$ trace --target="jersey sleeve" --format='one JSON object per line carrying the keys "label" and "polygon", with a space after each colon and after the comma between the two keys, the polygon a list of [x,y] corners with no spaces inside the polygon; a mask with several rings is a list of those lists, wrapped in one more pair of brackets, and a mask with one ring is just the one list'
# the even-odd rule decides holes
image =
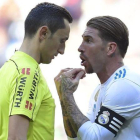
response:
{"label": "jersey sleeve", "polygon": [[77,135],[77,139],[72,139],[75,140],[113,140],[114,136],[114,134],[112,133],[107,129],[106,128],[99,125],[95,123],[93,123],[90,121],[89,121],[85,123],[79,128]]}
{"label": "jersey sleeve", "polygon": [[34,120],[36,116],[34,112],[38,112],[37,111],[41,103],[42,97],[42,96],[38,94],[38,89],[39,85],[40,75],[38,68],[37,69],[29,68],[21,68],[23,69],[19,70],[17,75],[13,77],[13,81],[11,83],[10,99],[9,116],[11,115],[15,115],[19,114],[20,115],[24,115],[33,120]]}

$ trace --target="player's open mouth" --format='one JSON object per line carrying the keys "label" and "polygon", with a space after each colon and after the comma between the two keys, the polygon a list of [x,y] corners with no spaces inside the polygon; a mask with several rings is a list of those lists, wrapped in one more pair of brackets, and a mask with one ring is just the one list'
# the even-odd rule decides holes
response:
{"label": "player's open mouth", "polygon": [[84,66],[86,62],[86,61],[80,54],[80,59],[82,60],[81,63],[82,66]]}
{"label": "player's open mouth", "polygon": [[83,64],[85,61],[86,60],[82,60],[81,63],[82,66]]}

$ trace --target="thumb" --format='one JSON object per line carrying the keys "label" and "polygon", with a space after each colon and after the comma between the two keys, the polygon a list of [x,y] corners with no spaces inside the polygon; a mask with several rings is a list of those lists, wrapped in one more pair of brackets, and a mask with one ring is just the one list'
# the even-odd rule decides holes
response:
{"label": "thumb", "polygon": [[81,71],[76,75],[75,80],[78,81],[81,79],[82,79],[82,78],[85,74],[85,72],[83,71]]}

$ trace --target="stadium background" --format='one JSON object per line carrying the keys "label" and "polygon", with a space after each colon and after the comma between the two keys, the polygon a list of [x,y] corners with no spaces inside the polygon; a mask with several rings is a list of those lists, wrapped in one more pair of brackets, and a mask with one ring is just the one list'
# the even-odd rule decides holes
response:
{"label": "stadium background", "polygon": [[[81,36],[86,26],[86,22],[91,18],[96,16],[107,15],[115,16],[121,19],[127,26],[129,30],[130,36],[130,44],[124,63],[138,73],[140,73],[140,13],[140,0],[49,0],[47,1],[66,7],[67,10],[70,11],[75,21],[71,25],[71,30],[70,37],[66,44],[66,48],[64,56],[59,55],[56,60],[55,58],[50,65],[45,65],[41,64],[41,68],[44,75],[46,79],[56,103],[55,129],[55,140],[66,140],[66,135],[64,130],[60,104],[53,81],[54,77],[58,74],[61,69],[69,67],[81,67],[80,62],[79,54],[77,50],[82,40]],[[10,58],[14,53],[15,49],[19,49],[23,39],[24,33],[24,21],[27,15],[31,9],[37,4],[46,0],[0,0],[0,68],[4,63],[4,62]],[[77,103],[83,114],[85,114],[88,106],[89,97],[94,89],[99,83],[99,81],[95,74],[87,75],[85,79],[81,80],[78,89],[74,95]]]}

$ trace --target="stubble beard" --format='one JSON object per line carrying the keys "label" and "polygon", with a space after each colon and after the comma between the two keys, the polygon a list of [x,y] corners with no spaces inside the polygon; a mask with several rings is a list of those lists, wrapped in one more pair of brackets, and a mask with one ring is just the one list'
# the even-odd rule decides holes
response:
{"label": "stubble beard", "polygon": [[86,66],[85,69],[85,70],[87,74],[91,74],[95,72],[94,71],[92,67],[87,68]]}

